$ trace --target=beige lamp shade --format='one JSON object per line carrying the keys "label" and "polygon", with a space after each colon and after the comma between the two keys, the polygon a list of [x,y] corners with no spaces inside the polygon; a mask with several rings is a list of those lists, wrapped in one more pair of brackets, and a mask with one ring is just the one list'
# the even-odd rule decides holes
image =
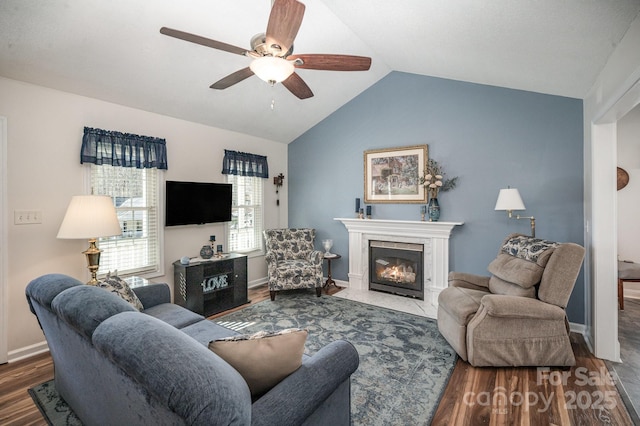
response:
{"label": "beige lamp shade", "polygon": [[507,188],[505,189],[500,189],[499,195],[495,206],[495,210],[504,210],[508,211],[517,210],[525,210],[525,206],[519,193],[518,189],[514,188]]}
{"label": "beige lamp shade", "polygon": [[111,198],[107,196],[97,195],[84,195],[80,196],[73,196],[70,202],[56,238],[63,239],[90,239],[118,235],[122,233],[114,205]]}

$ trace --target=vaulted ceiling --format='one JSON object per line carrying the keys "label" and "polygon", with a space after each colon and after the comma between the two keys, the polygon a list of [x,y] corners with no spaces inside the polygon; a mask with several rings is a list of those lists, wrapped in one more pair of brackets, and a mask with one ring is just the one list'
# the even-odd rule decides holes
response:
{"label": "vaulted ceiling", "polygon": [[249,64],[251,59],[165,36],[158,31],[164,25],[248,49],[252,36],[265,31],[272,1],[268,0],[47,0],[0,0],[0,76],[23,81],[199,123],[289,143],[390,72],[398,71],[578,98],[585,96],[616,46],[640,11],[640,0],[485,0],[307,0],[304,19],[295,41],[295,53],[329,53],[371,56],[371,70],[364,72],[297,70],[315,94],[311,99],[299,100],[279,83],[273,87],[254,76],[224,90],[209,89],[210,84]]}

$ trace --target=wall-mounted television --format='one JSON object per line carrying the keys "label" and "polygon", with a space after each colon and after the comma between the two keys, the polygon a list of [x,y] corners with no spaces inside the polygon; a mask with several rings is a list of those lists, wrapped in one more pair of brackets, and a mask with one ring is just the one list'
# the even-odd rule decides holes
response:
{"label": "wall-mounted television", "polygon": [[165,226],[172,226],[226,222],[231,221],[232,193],[232,184],[196,182],[166,181],[165,204]]}

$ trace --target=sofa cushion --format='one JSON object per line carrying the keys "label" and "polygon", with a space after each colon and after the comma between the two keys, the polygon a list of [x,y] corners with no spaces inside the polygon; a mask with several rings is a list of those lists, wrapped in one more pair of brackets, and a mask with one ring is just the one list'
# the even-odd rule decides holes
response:
{"label": "sofa cushion", "polygon": [[489,290],[494,294],[516,296],[532,298],[536,298],[536,288],[535,286],[524,288],[520,286],[501,279],[494,275],[489,278]]}
{"label": "sofa cushion", "polygon": [[208,345],[211,341],[238,335],[239,333],[230,329],[217,324],[214,321],[202,320],[189,325],[181,329],[181,331],[200,343],[205,347],[208,347]]}
{"label": "sofa cushion", "polygon": [[99,280],[95,286],[104,289],[115,294],[130,304],[139,311],[145,309],[137,296],[125,281],[116,275],[111,275],[109,272],[104,279]]}
{"label": "sofa cushion", "polygon": [[488,265],[488,271],[504,281],[516,284],[525,289],[532,287],[540,282],[544,268],[531,261],[526,260],[503,253],[501,253]]}
{"label": "sofa cushion", "polygon": [[252,335],[238,335],[209,342],[209,348],[236,369],[246,381],[254,398],[266,392],[296,370],[302,365],[302,357],[308,332],[300,329],[288,329],[277,332],[259,332]]}
{"label": "sofa cushion", "polygon": [[156,305],[144,310],[144,313],[161,320],[166,323],[175,327],[181,329],[197,322],[204,320],[203,316],[175,304],[167,303]]}
{"label": "sofa cushion", "polygon": [[[516,284],[524,289],[529,289],[539,283],[540,283],[544,269],[551,255],[558,244],[550,241],[530,237],[518,234],[511,234],[504,241],[499,253],[495,259],[489,264],[488,269],[492,274],[506,282]],[[503,288],[498,294],[512,294],[514,293],[506,292],[504,286],[495,286]]]}
{"label": "sofa cushion", "polygon": [[94,330],[105,320],[119,313],[131,311],[136,312],[135,308],[129,303],[112,293],[96,287],[87,285],[82,285],[70,288],[59,293],[53,300],[51,304],[52,311],[54,312],[68,324],[89,339],[91,339]]}
{"label": "sofa cushion", "polygon": [[279,277],[286,278],[293,278],[297,276],[306,276],[313,275],[316,267],[308,261],[300,260],[284,260],[277,263],[277,272]]}
{"label": "sofa cushion", "polygon": [[132,287],[132,289],[144,307],[145,311],[154,306],[166,303],[171,303],[171,292],[168,284],[164,283],[155,283],[140,286]]}

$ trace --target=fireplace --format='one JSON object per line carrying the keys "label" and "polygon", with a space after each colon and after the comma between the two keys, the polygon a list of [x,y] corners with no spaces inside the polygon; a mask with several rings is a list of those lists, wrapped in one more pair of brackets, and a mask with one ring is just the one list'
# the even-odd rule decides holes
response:
{"label": "fireplace", "polygon": [[369,244],[369,289],[387,292],[417,298],[424,301],[424,246],[420,244],[371,240]]}
{"label": "fireplace", "polygon": [[[370,274],[369,269],[370,241],[388,241],[418,244],[423,246],[423,304],[437,308],[439,292],[448,287],[449,259],[449,241],[451,234],[455,227],[463,225],[463,222],[435,222],[380,219],[334,218],[347,228],[349,237],[349,276],[348,288],[356,290],[369,291]],[[416,299],[409,302],[417,302]]]}

